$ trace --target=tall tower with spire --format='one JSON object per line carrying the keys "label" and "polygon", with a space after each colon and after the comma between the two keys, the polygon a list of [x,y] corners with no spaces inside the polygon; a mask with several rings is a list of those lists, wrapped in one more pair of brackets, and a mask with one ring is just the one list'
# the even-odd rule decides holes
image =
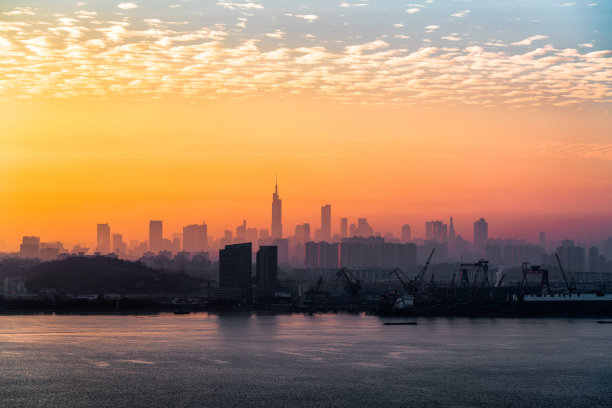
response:
{"label": "tall tower with spire", "polygon": [[282,201],[279,197],[278,192],[278,181],[276,175],[275,192],[273,193],[272,208],[271,238],[278,239],[282,238]]}

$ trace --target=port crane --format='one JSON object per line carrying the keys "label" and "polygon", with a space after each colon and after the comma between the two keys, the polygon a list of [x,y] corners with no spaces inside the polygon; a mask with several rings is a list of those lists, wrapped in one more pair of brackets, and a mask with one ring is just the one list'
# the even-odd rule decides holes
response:
{"label": "port crane", "polygon": [[350,290],[351,299],[355,299],[359,296],[359,292],[361,289],[361,285],[360,281],[353,277],[351,273],[347,269],[343,267],[336,273],[336,280],[344,279],[346,283],[346,287]]}
{"label": "port crane", "polygon": [[548,270],[536,265],[532,265],[527,262],[522,263],[523,269],[523,276],[520,285],[522,287],[528,288],[528,280],[527,276],[530,274],[537,274],[541,275],[541,279],[539,287],[541,293],[545,286],[549,294],[551,292],[550,287]]}
{"label": "port crane", "polygon": [[316,297],[320,292],[323,282],[323,276],[320,276],[314,285],[307,290],[305,294],[305,298],[304,303],[308,305],[313,306],[315,302],[316,298]]}
{"label": "port crane", "polygon": [[417,280],[415,277],[414,287],[415,285],[415,291],[420,286],[424,286],[425,282],[424,281],[424,277],[427,271],[430,264],[435,251],[435,248],[433,248],[420,274]]}
{"label": "port crane", "polygon": [[[402,271],[398,268],[394,268],[389,274],[389,276],[395,274],[400,282],[404,290],[405,291],[411,294],[415,293],[417,289],[412,280],[410,280],[408,276]],[[403,275],[403,280],[402,278]]]}
{"label": "port crane", "polygon": [[575,280],[575,276],[568,272],[570,276],[571,280],[569,282],[568,280],[560,259],[558,253],[555,252],[556,259],[562,274],[565,283],[569,294],[573,293],[572,292],[576,291]]}

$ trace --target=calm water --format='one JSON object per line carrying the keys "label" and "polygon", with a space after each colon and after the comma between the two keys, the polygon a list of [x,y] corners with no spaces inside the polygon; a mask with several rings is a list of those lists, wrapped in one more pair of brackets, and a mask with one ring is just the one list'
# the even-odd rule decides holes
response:
{"label": "calm water", "polygon": [[612,407],[612,325],[599,325],[588,319],[417,319],[419,326],[383,326],[381,318],[361,315],[222,315],[194,314],[182,316],[162,314],[154,316],[0,316],[0,406],[75,407],[138,406],[194,407],[199,406],[229,407],[356,406],[475,406],[557,407],[569,406]]}

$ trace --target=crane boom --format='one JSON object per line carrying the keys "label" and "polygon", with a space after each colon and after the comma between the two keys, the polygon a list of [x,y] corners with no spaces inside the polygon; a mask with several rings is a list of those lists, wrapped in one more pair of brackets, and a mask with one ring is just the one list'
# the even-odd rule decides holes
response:
{"label": "crane boom", "polygon": [[420,281],[423,281],[423,279],[428,268],[432,258],[435,251],[435,248],[433,248],[421,272],[420,277]]}
{"label": "crane boom", "polygon": [[559,257],[558,255],[559,254],[555,252],[555,255],[560,269],[567,288],[569,293],[571,293],[572,289],[571,284],[568,280],[566,274]]}

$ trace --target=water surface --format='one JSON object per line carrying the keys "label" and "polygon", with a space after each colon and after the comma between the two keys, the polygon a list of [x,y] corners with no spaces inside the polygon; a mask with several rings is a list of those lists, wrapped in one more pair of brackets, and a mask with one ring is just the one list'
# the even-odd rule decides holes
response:
{"label": "water surface", "polygon": [[612,325],[599,325],[590,319],[516,319],[418,318],[418,326],[383,326],[384,319],[372,316],[343,314],[298,315],[216,314],[199,313],[187,315],[165,314],[146,316],[52,315],[0,316],[0,395],[3,406],[109,407],[113,406],[222,407],[240,406],[259,407],[319,406],[325,407],[397,406],[487,407],[491,406],[542,407],[576,406],[607,407],[612,406]]}

